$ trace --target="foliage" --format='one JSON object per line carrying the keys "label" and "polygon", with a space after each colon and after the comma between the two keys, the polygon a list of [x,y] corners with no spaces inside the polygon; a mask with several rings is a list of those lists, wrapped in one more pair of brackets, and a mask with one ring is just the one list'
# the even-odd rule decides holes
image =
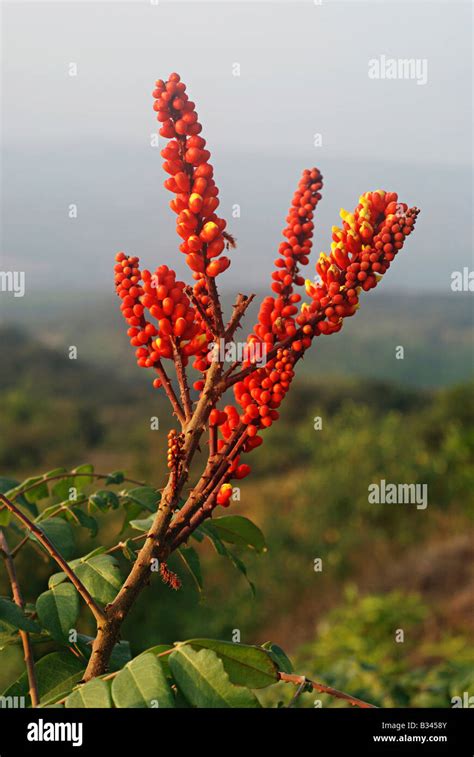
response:
{"label": "foliage", "polygon": [[[445,633],[437,642],[427,642],[424,638],[424,621],[428,619],[429,611],[417,595],[395,592],[385,595],[368,595],[360,598],[354,588],[348,587],[343,605],[332,611],[318,627],[314,641],[301,647],[295,655],[295,664],[328,683],[350,689],[352,693],[381,707],[450,707],[452,698],[472,689],[474,682],[473,674],[474,650],[467,637]],[[297,706],[308,707],[320,706],[329,707],[339,706],[338,701],[323,694],[315,705],[315,698],[313,694],[302,696]],[[288,702],[291,696],[280,683],[270,691],[264,700],[267,706],[276,705],[279,701]],[[397,630],[402,630],[405,637],[396,639]],[[457,660],[451,659],[454,651]]]}

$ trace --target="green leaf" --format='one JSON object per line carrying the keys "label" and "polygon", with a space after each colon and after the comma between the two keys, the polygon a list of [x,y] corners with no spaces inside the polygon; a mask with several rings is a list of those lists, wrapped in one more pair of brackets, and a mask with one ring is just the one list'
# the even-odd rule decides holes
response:
{"label": "green leaf", "polygon": [[0,476],[0,492],[5,494],[11,490],[13,490],[19,486],[19,482],[17,480],[6,477]]}
{"label": "green leaf", "polygon": [[256,592],[254,583],[250,580],[248,576],[247,569],[244,563],[238,556],[234,554],[229,550],[227,556],[230,561],[238,571],[242,574],[250,588],[254,597],[256,596]]}
{"label": "green leaf", "polygon": [[[88,556],[69,562],[70,566],[95,600],[100,604],[105,605],[113,601],[122,584],[121,576],[117,561],[112,555],[100,554],[96,556]],[[49,588],[53,588],[67,579],[64,571],[51,576],[48,583]]]}
{"label": "green leaf", "polygon": [[[6,494],[11,493],[10,490],[15,488],[19,482],[15,480],[4,477],[0,477],[0,493]],[[0,511],[0,526],[7,526],[10,522],[12,515],[8,509],[5,506],[4,509]],[[26,500],[23,503],[25,506]],[[19,501],[19,497],[17,501]]]}
{"label": "green leaf", "polygon": [[115,644],[113,648],[109,663],[109,671],[112,672],[122,669],[131,659],[131,655],[130,642],[126,640],[122,640]]}
{"label": "green leaf", "polygon": [[233,684],[224,668],[222,660],[210,649],[201,649],[198,653],[189,644],[182,644],[170,655],[169,664],[175,680],[181,692],[190,705],[200,708],[259,708],[260,704],[254,694],[247,688]]}
{"label": "green leaf", "polygon": [[117,561],[112,555],[99,555],[79,564],[76,569],[76,575],[86,587],[92,596],[99,604],[104,605],[111,603],[120,589],[122,584],[122,580]]}
{"label": "green leaf", "polygon": [[[38,510],[35,504],[29,502],[23,494],[16,494],[21,488],[20,484],[17,480],[6,477],[0,477],[0,492],[4,494],[15,501],[16,504],[26,508],[32,514],[36,517]],[[6,508],[1,513],[3,520],[2,525],[9,525],[11,514]]]}
{"label": "green leaf", "polygon": [[213,527],[213,523],[208,522],[202,523],[199,528],[200,532],[208,537],[216,550],[217,554],[227,558],[234,566],[245,578],[254,596],[256,594],[254,585],[248,577],[246,566],[241,559],[231,552],[225,545],[216,531]]}
{"label": "green leaf", "polygon": [[[100,546],[83,556],[74,560],[68,562],[69,566],[74,570],[76,569],[78,565],[94,557],[102,554],[106,552],[106,546]],[[51,588],[67,580],[67,575],[62,571],[51,575],[48,581],[48,587]]]}
{"label": "green leaf", "polygon": [[41,594],[38,598],[36,605],[38,617],[43,627],[47,629],[56,640],[62,642],[67,640],[70,630],[74,628],[76,623],[79,612],[79,599],[78,594],[74,586],[69,583],[63,583]]}
{"label": "green leaf", "polygon": [[[62,500],[69,499],[69,489],[74,486],[73,477],[67,476],[54,482],[51,488],[52,494]],[[57,468],[43,475],[46,479],[54,478],[59,475],[68,473],[65,468]]]}
{"label": "green leaf", "polygon": [[[146,654],[152,654],[158,656],[163,653],[173,649],[173,645],[162,644],[156,645],[144,651],[140,656]],[[168,665],[169,658],[169,654],[159,657],[159,660],[166,674],[166,675],[170,675],[169,664]]]}
{"label": "green leaf", "polygon": [[122,543],[121,550],[125,558],[131,562],[135,561],[138,553],[134,548],[134,543],[131,539],[127,539]]}
{"label": "green leaf", "polygon": [[[94,482],[94,476],[83,475],[73,477],[73,487],[77,489],[77,491],[81,491],[87,486]],[[84,464],[77,467],[72,471],[72,474],[86,474],[94,472],[94,466],[91,464]]]}
{"label": "green leaf", "polygon": [[127,664],[114,679],[112,685],[112,697],[117,708],[145,708],[149,707],[174,708],[174,697],[160,661],[153,654],[142,654]]}
{"label": "green leaf", "polygon": [[118,509],[120,502],[118,496],[112,491],[106,489],[102,489],[97,491],[89,497],[89,510],[92,512],[97,511],[106,512],[111,509]]}
{"label": "green leaf", "polygon": [[144,532],[148,531],[151,527],[153,523],[155,515],[151,515],[143,519],[135,519],[130,521],[130,526],[135,529]]}
{"label": "green leaf", "polygon": [[[52,704],[69,693],[75,684],[81,680],[84,672],[84,663],[69,652],[63,651],[48,654],[41,658],[35,665],[40,704],[44,706]],[[11,685],[1,694],[5,697],[10,696],[24,696],[29,702],[29,685],[26,671]]]}
{"label": "green leaf", "polygon": [[261,646],[262,648],[268,651],[268,652],[276,664],[279,671],[290,674],[293,673],[293,667],[291,661],[281,647],[271,642],[267,642]]}
{"label": "green leaf", "polygon": [[47,483],[44,480],[44,476],[30,477],[21,484],[21,489],[26,488],[36,484],[30,491],[25,492],[24,496],[28,502],[35,503],[39,500],[49,497],[49,491]]}
{"label": "green leaf", "polygon": [[161,497],[160,493],[153,488],[148,486],[142,486],[121,493],[128,499],[140,505],[144,509],[155,512],[157,508],[157,505]]}
{"label": "green leaf", "polygon": [[98,524],[96,519],[82,510],[80,506],[75,506],[65,511],[66,516],[70,521],[90,530],[91,537],[96,536],[98,531]]}
{"label": "green leaf", "polygon": [[140,505],[135,502],[131,501],[123,500],[123,508],[125,515],[120,532],[120,536],[124,533],[128,526],[131,520],[135,519],[142,513],[143,509]]}
{"label": "green leaf", "polygon": [[6,598],[0,597],[0,645],[2,645],[10,640],[12,636],[17,634],[18,630],[36,633],[40,631],[39,626],[34,621],[27,617],[23,610],[15,603],[11,600]]}
{"label": "green leaf", "polygon": [[230,515],[212,519],[212,527],[217,533],[221,540],[241,546],[254,549],[260,553],[266,551],[266,546],[265,539],[262,532],[252,521],[245,517],[238,515]]}
{"label": "green leaf", "polygon": [[93,679],[88,682],[79,686],[66,698],[65,705],[66,708],[112,708],[112,702],[109,683],[99,679]]}
{"label": "green leaf", "polygon": [[67,471],[64,467],[60,467],[45,473],[43,477],[47,479],[55,478],[56,476],[61,475],[67,473]]}
{"label": "green leaf", "polygon": [[211,639],[192,639],[182,643],[189,645],[198,650],[204,648],[213,650],[222,661],[226,672],[232,683],[254,689],[263,688],[278,682],[278,667],[270,654],[261,647]]}
{"label": "green leaf", "polygon": [[119,484],[123,483],[125,477],[123,472],[121,471],[115,471],[113,472],[108,474],[105,482],[107,486],[108,485]]}
{"label": "green leaf", "polygon": [[63,512],[58,512],[59,508],[68,508],[72,503],[67,500],[60,503],[56,503],[48,506],[41,511],[35,521],[38,524],[52,516],[54,517],[54,514],[57,513],[58,517],[63,517]]}
{"label": "green leaf", "polygon": [[177,550],[179,555],[192,577],[196,585],[198,591],[201,592],[203,587],[203,582],[200,561],[199,556],[195,550],[191,547],[181,547]]}
{"label": "green leaf", "polygon": [[[73,531],[70,525],[64,519],[57,517],[53,517],[40,522],[38,526],[48,538],[63,557],[68,560],[72,557],[75,551],[75,547]],[[30,538],[36,541],[38,541],[34,534],[30,534]]]}
{"label": "green leaf", "polygon": [[[131,660],[130,641],[122,640],[115,644],[113,648],[108,667],[109,672],[114,672],[121,669],[125,664]],[[86,660],[88,660],[91,654],[94,637],[88,636],[84,634],[78,634],[75,644],[76,647]]]}

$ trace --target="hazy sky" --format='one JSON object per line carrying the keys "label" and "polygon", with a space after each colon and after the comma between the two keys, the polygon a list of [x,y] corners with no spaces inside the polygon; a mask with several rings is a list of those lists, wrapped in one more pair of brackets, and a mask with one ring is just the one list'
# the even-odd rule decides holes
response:
{"label": "hazy sky", "polygon": [[[471,265],[471,136],[472,120],[471,71],[471,4],[451,2],[304,2],[103,2],[27,2],[3,3],[2,110],[3,169],[1,270],[25,270],[28,292],[53,289],[111,288],[113,255],[119,248],[141,256],[147,268],[166,262],[185,274],[184,258],[178,251],[174,217],[167,205],[171,196],[164,188],[159,150],[149,144],[156,125],[151,96],[154,80],[178,70],[197,106],[221,191],[221,211],[239,242],[231,267],[221,282],[228,288],[266,285],[292,193],[303,168],[318,165],[325,177],[323,201],[319,204],[315,254],[329,246],[331,225],[338,222],[339,207],[354,208],[362,191],[380,188],[398,191],[402,200],[422,208],[417,230],[386,279],[385,287],[449,290],[451,272]],[[428,79],[424,85],[413,79],[371,79],[368,74],[370,59],[417,59]],[[76,203],[79,217],[68,219],[68,206]],[[233,220],[230,208],[240,204],[241,217]],[[69,76],[70,63],[77,64],[77,76]],[[322,145],[314,145],[314,134],[321,134]],[[236,63],[240,65],[240,76],[233,75]]]}

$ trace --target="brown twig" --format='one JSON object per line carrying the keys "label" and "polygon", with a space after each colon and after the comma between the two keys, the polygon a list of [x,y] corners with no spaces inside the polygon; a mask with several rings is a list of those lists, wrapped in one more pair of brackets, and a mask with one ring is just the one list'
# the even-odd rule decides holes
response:
{"label": "brown twig", "polygon": [[280,680],[286,682],[298,685],[300,686],[304,684],[321,693],[327,694],[333,697],[348,701],[352,705],[362,708],[375,708],[375,706],[362,700],[338,690],[320,683],[311,680],[303,676],[279,672],[279,676]]}
{"label": "brown twig", "polygon": [[241,294],[239,294],[233,308],[233,312],[225,330],[225,341],[231,341],[235,332],[240,325],[240,323],[247,309],[255,297],[255,293],[248,296]]}
{"label": "brown twig", "polygon": [[27,542],[28,544],[29,538],[30,537],[26,536],[11,550],[11,555],[13,559],[16,555]]}
{"label": "brown twig", "polygon": [[213,465],[209,474],[202,478],[172,522],[166,534],[166,543],[168,547],[168,553],[175,551],[182,543],[186,541],[196,528],[206,519],[211,516],[216,504],[217,495],[222,485],[227,482],[229,475],[229,469],[235,457],[240,453],[247,437],[246,428],[241,424],[235,431],[233,436],[229,440],[227,447],[223,450],[217,461],[217,465]]}
{"label": "brown twig", "polygon": [[206,275],[205,279],[207,291],[212,303],[212,308],[215,321],[214,333],[220,338],[224,338],[225,334],[225,330],[219,296],[215,279]]}
{"label": "brown twig", "polygon": [[98,625],[97,634],[93,644],[92,654],[84,675],[84,681],[105,673],[114,645],[118,638],[121,626],[139,594],[150,579],[151,567],[154,558],[162,559],[166,554],[166,545],[164,539],[169,524],[178,503],[181,492],[189,477],[189,466],[199,444],[200,439],[205,428],[211,409],[219,398],[217,389],[222,373],[221,363],[213,362],[207,370],[205,384],[192,416],[186,427],[182,462],[177,480],[171,474],[163,491],[151,528],[126,580],[114,600],[106,609],[106,618],[104,623]]}
{"label": "brown twig", "polygon": [[158,375],[162,383],[164,389],[172,406],[175,415],[183,427],[186,425],[186,417],[174,390],[171,382],[160,360],[159,362],[155,363],[154,368]]}
{"label": "brown twig", "polygon": [[186,423],[189,420],[192,414],[192,404],[190,396],[190,392],[188,384],[186,371],[183,362],[181,353],[174,339],[172,339],[173,353],[177,379],[180,390],[181,402],[184,409]]}
{"label": "brown twig", "polygon": [[234,447],[239,437],[242,433],[241,425],[234,431],[228,441],[226,446],[219,455],[212,459],[209,458],[205,469],[199,481],[191,492],[187,500],[176,514],[166,535],[166,540],[168,545],[180,529],[186,525],[193,514],[205,497],[210,486],[212,488],[215,477],[221,473],[223,467],[227,468],[228,464],[226,458]]}
{"label": "brown twig", "polygon": [[[45,483],[66,478],[75,477],[89,477],[103,479],[108,478],[110,474],[102,474],[90,472],[82,472],[66,471],[63,473],[57,474],[53,476],[40,478],[40,479],[27,487],[16,490],[14,494],[12,494],[10,498],[14,500],[29,491]],[[124,477],[123,481],[140,486],[144,486],[144,483],[136,480]],[[5,506],[1,505],[0,510]]]}
{"label": "brown twig", "polygon": [[302,694],[306,691],[307,687],[306,681],[299,685],[294,695],[289,703],[287,707],[292,708]]}
{"label": "brown twig", "polygon": [[209,426],[209,459],[214,458],[217,452],[217,440],[218,436],[217,427],[215,424]]}
{"label": "brown twig", "polygon": [[[24,651],[24,657],[29,685],[29,691],[32,708],[39,706],[39,698],[35,666],[33,652],[29,633],[23,630],[19,629],[19,633]],[[11,553],[5,536],[2,530],[0,530],[0,550],[3,554],[6,568],[12,591],[12,595],[15,603],[23,610],[24,608],[24,603],[18,581],[12,553]]]}
{"label": "brown twig", "polygon": [[43,531],[9,500],[4,494],[0,493],[0,499],[6,507],[36,538],[48,553],[56,562],[73,584],[88,606],[99,624],[106,617],[103,610],[92,597],[89,592]]}

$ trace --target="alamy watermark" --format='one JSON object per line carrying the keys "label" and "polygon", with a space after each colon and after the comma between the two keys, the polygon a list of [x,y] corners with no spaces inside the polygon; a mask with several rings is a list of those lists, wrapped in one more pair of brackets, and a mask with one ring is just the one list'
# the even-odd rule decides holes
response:
{"label": "alamy watermark", "polygon": [[11,709],[26,708],[26,698],[23,696],[0,696],[0,709]]}
{"label": "alamy watermark", "polygon": [[31,742],[70,742],[73,747],[81,746],[83,742],[83,724],[80,722],[48,722],[41,718],[36,722],[29,722],[27,729],[27,740]]}
{"label": "alamy watermark", "polygon": [[215,342],[209,342],[208,347],[209,353],[208,358],[213,362],[230,363],[247,361],[260,367],[265,366],[267,359],[267,342],[227,342],[222,338]]}
{"label": "alamy watermark", "polygon": [[16,297],[23,297],[25,293],[25,272],[21,271],[0,271],[0,292],[7,292],[12,293]]}
{"label": "alamy watermark", "polygon": [[416,81],[417,85],[425,85],[428,80],[428,62],[426,58],[419,58],[401,59],[389,58],[383,54],[377,58],[373,58],[368,61],[368,78],[376,80],[411,80]]}
{"label": "alamy watermark", "polygon": [[470,292],[474,291],[474,271],[470,271],[468,267],[463,267],[462,271],[453,271],[451,275],[451,290],[454,292]]}
{"label": "alamy watermark", "polygon": [[428,504],[428,488],[427,484],[388,483],[383,479],[378,483],[373,483],[368,486],[368,500],[369,504],[414,504],[419,509],[423,510],[427,508]]}

